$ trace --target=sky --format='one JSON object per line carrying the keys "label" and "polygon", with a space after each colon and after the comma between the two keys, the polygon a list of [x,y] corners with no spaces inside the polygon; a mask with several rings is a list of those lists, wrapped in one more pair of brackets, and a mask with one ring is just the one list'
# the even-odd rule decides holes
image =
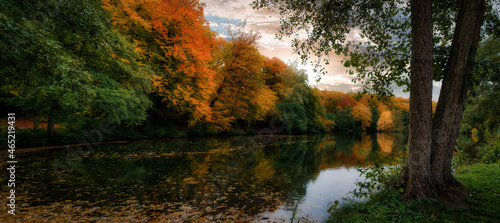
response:
{"label": "sky", "polygon": [[[260,37],[257,41],[256,46],[260,53],[268,57],[277,57],[287,63],[297,61],[301,62],[299,56],[292,50],[290,37],[279,40],[275,39],[280,27],[278,11],[266,9],[253,10],[251,6],[251,0],[199,0],[207,5],[204,8],[205,19],[208,20],[211,30],[216,31],[222,38],[227,37],[227,30],[228,26],[235,27],[240,25],[246,21],[246,25],[245,30],[252,30],[259,33]],[[347,92],[355,92],[362,89],[362,85],[358,83],[356,84],[351,81],[355,76],[350,75],[346,72],[346,68],[342,66],[341,61],[344,57],[333,54],[330,58],[330,65],[326,66],[327,74],[323,75],[318,83],[315,79],[315,75],[311,65],[300,65],[299,68],[305,69],[309,77],[309,85],[314,86],[322,90],[327,90]],[[398,97],[409,98],[409,93],[402,92],[403,88],[396,85],[392,85],[393,93]],[[441,84],[440,82],[434,82],[433,97],[433,101],[437,101]]]}

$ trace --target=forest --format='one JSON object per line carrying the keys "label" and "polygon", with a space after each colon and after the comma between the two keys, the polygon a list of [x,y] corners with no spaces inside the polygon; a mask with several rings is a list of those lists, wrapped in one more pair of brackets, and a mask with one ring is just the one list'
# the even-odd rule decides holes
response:
{"label": "forest", "polygon": [[[302,213],[329,212],[330,221],[365,222],[425,222],[442,220],[453,222],[487,222],[498,220],[499,195],[497,186],[500,155],[500,14],[497,0],[445,1],[423,0],[311,1],[289,0],[255,0],[248,6],[258,10],[275,8],[282,17],[276,36],[294,38],[292,47],[303,63],[319,58],[316,62],[328,63],[330,54],[344,55],[342,64],[357,82],[365,86],[359,93],[312,88],[307,73],[298,62],[265,56],[258,48],[259,30],[250,30],[244,25],[230,28],[227,36],[213,31],[204,13],[206,4],[199,0],[0,0],[0,134],[16,139],[0,145],[9,160],[0,164],[11,173],[1,179],[28,182],[16,188],[20,214],[13,220],[50,219],[55,221],[98,220],[121,221],[162,219],[246,221],[270,219],[268,211],[293,215],[292,222],[299,207],[313,191],[307,191],[315,183],[324,182],[324,194],[338,193],[332,187],[348,182],[359,187],[348,193],[369,199],[365,202],[353,202],[337,209],[339,201],[329,196],[328,206],[312,206]],[[410,98],[394,97],[391,87],[394,83],[410,92]],[[439,102],[432,101],[433,83],[440,83]],[[15,170],[11,162],[20,157],[28,168]],[[354,29],[361,37],[355,40],[346,37]],[[1,190],[3,196],[16,195],[10,190]],[[357,164],[360,175],[348,171]],[[299,32],[308,34],[300,40]],[[251,199],[240,199],[249,193]]]}
{"label": "forest", "polygon": [[259,53],[255,45],[259,34],[241,27],[230,30],[230,38],[223,39],[210,29],[203,13],[203,4],[198,1],[183,1],[76,0],[72,1],[25,1],[21,2],[9,1],[2,5],[1,24],[1,82],[0,103],[3,110],[16,113],[18,129],[18,146],[28,146],[75,143],[92,137],[101,140],[135,139],[230,134],[302,134],[338,131],[407,131],[409,100],[358,92],[338,92],[321,90],[308,86],[306,71],[298,68],[298,62],[285,63],[278,58],[269,58]]}

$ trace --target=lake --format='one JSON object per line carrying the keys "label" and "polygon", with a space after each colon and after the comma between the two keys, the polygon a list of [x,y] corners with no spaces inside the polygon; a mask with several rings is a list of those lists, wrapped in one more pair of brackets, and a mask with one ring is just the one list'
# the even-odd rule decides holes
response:
{"label": "lake", "polygon": [[[377,133],[373,134],[335,134],[300,136],[241,136],[171,139],[130,142],[93,146],[89,145],[18,153],[16,168],[16,216],[11,216],[4,211],[0,216],[1,222],[29,220],[34,221],[77,221],[140,222],[144,221],[195,222],[290,222],[295,206],[299,202],[296,217],[305,221],[324,221],[329,217],[327,210],[333,202],[349,196],[349,192],[354,189],[356,180],[362,180],[355,168],[364,165],[368,153],[389,154],[403,151],[407,140],[407,135]],[[7,197],[9,189],[4,182],[0,196]],[[7,166],[4,154],[0,166],[5,171]],[[0,181],[7,182],[7,175],[3,173]]]}

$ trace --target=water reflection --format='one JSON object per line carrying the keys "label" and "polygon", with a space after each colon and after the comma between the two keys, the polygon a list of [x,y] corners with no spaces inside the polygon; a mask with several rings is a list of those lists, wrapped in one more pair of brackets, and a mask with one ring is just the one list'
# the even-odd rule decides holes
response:
{"label": "water reflection", "polygon": [[[327,216],[328,203],[339,199],[353,189],[354,183],[359,176],[355,169],[358,164],[363,164],[368,153],[388,153],[405,148],[406,136],[391,135],[380,134],[294,136],[219,137],[198,139],[181,139],[132,143],[124,145],[104,145],[94,149],[85,156],[75,156],[65,150],[31,152],[20,157],[22,165],[17,174],[19,181],[17,202],[22,206],[14,218],[2,213],[1,220],[21,220],[28,217],[33,220],[54,221],[66,220],[135,221],[147,220],[192,221],[218,220],[225,221],[258,221],[262,220],[289,221],[296,202],[300,201],[298,217],[310,220],[324,220]],[[53,168],[55,164],[70,169],[57,173]],[[1,195],[6,196],[7,187],[3,186]],[[1,176],[4,183],[7,176]],[[2,161],[3,169],[6,162]]]}

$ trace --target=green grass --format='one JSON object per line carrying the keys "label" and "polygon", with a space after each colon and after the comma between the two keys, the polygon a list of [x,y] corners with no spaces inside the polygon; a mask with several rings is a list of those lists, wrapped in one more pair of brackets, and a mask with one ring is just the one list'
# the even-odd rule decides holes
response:
{"label": "green grass", "polygon": [[471,194],[470,198],[466,200],[467,204],[467,210],[470,215],[476,216],[481,220],[485,222],[500,222],[500,163],[494,164],[476,164],[472,166],[464,168],[460,173],[456,175],[456,178],[466,186]]}
{"label": "green grass", "polygon": [[452,209],[431,199],[421,199],[408,202],[403,202],[403,195],[394,191],[385,191],[377,194],[365,203],[355,203],[341,207],[341,208],[332,212],[328,222],[500,222],[500,163],[495,164],[475,164],[471,166],[461,168],[461,172],[456,174],[456,178],[466,187],[470,194],[465,200],[465,206]]}

